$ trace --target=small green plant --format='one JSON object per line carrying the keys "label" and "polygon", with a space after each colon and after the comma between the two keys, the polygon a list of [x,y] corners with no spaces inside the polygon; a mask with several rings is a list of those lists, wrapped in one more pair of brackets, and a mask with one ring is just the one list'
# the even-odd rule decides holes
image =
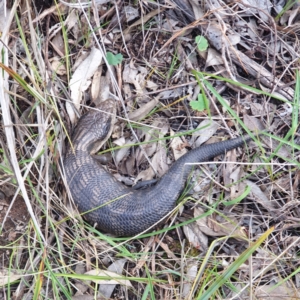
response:
{"label": "small green plant", "polygon": [[117,65],[121,63],[123,59],[123,55],[119,53],[120,54],[116,54],[116,55],[110,52],[107,52],[106,58],[110,66],[111,65]]}
{"label": "small green plant", "polygon": [[203,36],[196,36],[195,41],[200,52],[201,51],[206,51],[208,47],[208,43],[207,39]]}
{"label": "small green plant", "polygon": [[193,110],[199,111],[203,111],[207,109],[208,109],[208,102],[206,97],[202,94],[198,94],[198,100],[196,101],[192,101],[190,102],[190,106],[191,106]]}

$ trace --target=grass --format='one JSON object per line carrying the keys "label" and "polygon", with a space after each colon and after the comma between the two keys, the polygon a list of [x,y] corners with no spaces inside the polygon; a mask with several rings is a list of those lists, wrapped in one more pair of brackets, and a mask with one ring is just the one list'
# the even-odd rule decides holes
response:
{"label": "grass", "polygon": [[[17,1],[12,8],[12,24],[2,30],[0,96],[3,127],[1,149],[1,186],[5,186],[9,209],[0,217],[5,223],[0,233],[6,238],[0,241],[1,266],[0,273],[1,297],[8,299],[14,295],[36,299],[70,299],[77,294],[88,294],[96,298],[103,283],[115,286],[114,291],[109,297],[135,299],[237,299],[245,295],[254,300],[259,287],[270,294],[287,285],[291,287],[283,296],[290,297],[297,288],[297,279],[299,272],[297,246],[299,242],[297,209],[299,200],[297,184],[299,146],[296,142],[299,120],[299,73],[295,71],[294,99],[287,99],[277,93],[229,79],[212,71],[191,71],[187,69],[176,46],[178,32],[168,40],[175,50],[171,54],[164,45],[153,57],[158,57],[159,63],[149,57],[139,57],[139,53],[130,54],[137,59],[131,65],[146,67],[150,75],[144,78],[143,91],[150,96],[154,91],[146,90],[146,81],[154,81],[162,90],[197,81],[199,90],[209,104],[203,112],[194,112],[185,102],[192,97],[189,93],[172,100],[164,99],[148,114],[135,123],[128,120],[125,104],[134,108],[142,103],[138,97],[130,98],[119,107],[118,115],[122,130],[114,134],[127,137],[134,131],[138,141],[126,144],[133,159],[140,146],[169,141],[174,138],[183,138],[182,144],[200,129],[210,129],[210,124],[191,129],[188,125],[207,120],[220,124],[219,138],[246,132],[252,136],[257,147],[246,146],[245,150],[233,152],[225,161],[201,164],[202,171],[190,179],[205,184],[202,194],[184,195],[166,221],[156,229],[131,238],[115,238],[99,231],[84,221],[70,200],[62,166],[64,146],[69,139],[72,126],[65,108],[66,101],[71,102],[68,85],[82,53],[95,46],[103,52],[114,50],[123,51],[125,35],[113,44],[105,44],[100,37],[112,21],[111,17],[100,24],[94,17],[94,9],[77,10],[75,17],[82,31],[76,40],[67,20],[71,10],[66,14],[61,6],[56,5],[56,15],[49,14],[49,24],[45,16],[36,22],[32,22],[32,14],[38,17],[32,2],[28,0],[25,4],[26,10],[21,14]],[[261,117],[268,130],[261,141],[245,122],[245,113],[241,115],[241,103],[231,100],[245,94],[253,95],[258,103],[275,105],[275,113]],[[115,68],[105,63],[101,74],[110,73],[112,90],[120,100],[127,84],[120,66]],[[50,59],[56,54],[51,46],[53,30],[57,27],[63,41],[63,55],[58,59],[67,71],[64,75],[54,72]],[[13,202],[21,196],[31,217],[28,222],[10,223],[15,208]],[[169,133],[160,138],[158,127],[148,140],[143,140],[157,118],[170,119]],[[252,180],[275,208],[271,212],[260,202],[246,180]],[[291,117],[280,124],[279,107],[285,104],[291,107]],[[238,88],[239,92],[229,89],[227,95],[221,94],[218,88],[220,83]],[[190,116],[187,128],[175,132],[173,120],[183,123]],[[100,152],[115,152],[124,147],[113,145],[114,137],[107,148]],[[14,47],[7,47],[18,38],[24,51],[18,54]],[[187,224],[198,240],[190,241],[186,234]],[[217,235],[208,235],[199,229],[203,224]],[[92,104],[87,99],[78,113],[82,114]],[[152,24],[148,31],[150,39],[160,22]],[[240,172],[237,180],[230,178],[238,166]],[[170,64],[157,54],[164,52],[165,56],[169,55]],[[275,117],[282,127],[271,126]],[[130,34],[137,34],[140,29],[133,26]],[[22,115],[27,108],[31,122]],[[121,66],[131,63],[127,55]],[[266,137],[271,137],[276,146],[270,145]],[[116,33],[111,29],[112,35],[105,38],[116,38]],[[172,149],[165,143],[169,157]],[[132,51],[130,41],[125,45]],[[143,161],[137,168],[145,168]],[[10,226],[10,236],[5,226]],[[234,198],[234,189],[239,189]],[[199,214],[192,214],[199,208]],[[221,228],[227,233],[220,234]]]}

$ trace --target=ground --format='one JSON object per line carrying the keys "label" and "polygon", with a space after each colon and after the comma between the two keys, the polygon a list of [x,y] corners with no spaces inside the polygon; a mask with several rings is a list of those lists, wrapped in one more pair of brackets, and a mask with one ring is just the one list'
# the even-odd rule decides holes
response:
{"label": "ground", "polygon": [[[0,94],[2,127],[1,131],[0,246],[0,299],[275,299],[300,299],[299,254],[299,116],[299,14],[300,7],[298,1],[265,1],[243,0],[238,2],[210,1],[120,1],[116,3],[108,0],[79,3],[75,1],[47,1],[19,0],[0,4],[1,66]],[[86,112],[96,108],[107,98],[113,98],[117,104],[116,120],[110,138],[100,150],[101,164],[121,182],[130,186],[161,178],[179,157],[196,147],[247,134],[252,135],[252,142],[196,167],[187,183],[188,194],[183,191],[172,214],[153,229],[135,237],[117,238],[96,229],[83,218],[73,202],[64,171],[64,155],[79,117]]]}

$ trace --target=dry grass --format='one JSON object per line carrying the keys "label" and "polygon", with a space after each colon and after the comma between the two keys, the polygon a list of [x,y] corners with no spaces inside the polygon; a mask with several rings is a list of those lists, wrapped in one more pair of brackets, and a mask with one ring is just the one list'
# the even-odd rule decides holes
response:
{"label": "dry grass", "polygon": [[[207,4],[191,7],[188,1],[170,1],[160,4],[144,1],[131,2],[121,1],[116,6],[109,1],[105,4],[68,6],[62,1],[45,8],[47,1],[20,0],[0,11],[1,57],[0,97],[2,118],[0,219],[2,223],[0,242],[0,299],[264,299],[300,299],[299,262],[299,128],[299,37],[298,6],[289,1],[284,8],[252,7],[249,2],[243,6],[239,2],[211,7]],[[72,203],[62,167],[63,154],[71,132],[79,116],[107,97],[115,97],[120,103],[114,132],[103,152],[112,153],[115,163],[109,163],[110,170],[131,184],[135,178],[145,180],[162,176],[173,158],[181,155],[190,147],[264,129],[266,133],[246,146],[197,168],[189,180],[194,186],[191,194],[183,194],[174,213],[156,229],[133,238],[115,238],[98,231],[84,221]],[[84,71],[87,75],[78,80],[75,75],[81,62],[86,61],[91,52],[96,55]],[[202,34],[210,45],[200,51],[194,39]],[[82,82],[80,95],[74,95],[74,85]],[[106,56],[108,52],[122,54],[123,58]],[[120,59],[116,65],[110,65],[111,59]],[[191,100],[198,107],[198,111],[191,108]]]}

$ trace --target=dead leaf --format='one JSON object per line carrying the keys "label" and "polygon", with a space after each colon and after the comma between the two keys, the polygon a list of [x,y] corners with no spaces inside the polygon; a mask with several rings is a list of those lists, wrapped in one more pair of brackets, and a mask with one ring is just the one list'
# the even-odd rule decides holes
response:
{"label": "dead leaf", "polygon": [[[75,296],[79,296],[84,294],[88,289],[90,284],[90,281],[81,281],[79,280],[75,282],[75,285],[77,290]],[[75,272],[77,274],[84,274],[85,270],[86,272],[86,267],[84,263],[82,262],[77,264],[76,263]]]}
{"label": "dead leaf", "polygon": [[156,171],[159,176],[160,177],[161,177],[168,171],[169,167],[167,163],[167,159],[166,148],[160,144],[159,143],[157,152],[156,152],[151,160],[152,164]]}
{"label": "dead leaf", "polygon": [[210,184],[211,183],[211,179],[207,176],[206,175],[203,171],[198,168],[192,172],[191,185],[192,183],[193,190],[196,195],[193,195],[194,198],[195,196],[198,200],[199,198],[199,194],[202,195],[203,195],[204,192]]}
{"label": "dead leaf", "polygon": [[[82,294],[84,295],[79,295],[73,296],[72,295],[71,300],[93,300],[96,298],[92,295]],[[102,298],[97,298],[100,299]]]}
{"label": "dead leaf", "polygon": [[281,282],[279,286],[275,287],[275,283],[258,286],[255,291],[255,296],[257,300],[262,300],[266,299],[271,300],[283,300],[281,299],[298,300],[300,297],[300,291],[291,285],[288,284],[288,282]]}
{"label": "dead leaf", "polygon": [[143,171],[139,172],[134,181],[134,183],[136,183],[141,180],[144,181],[150,180],[154,178],[155,174],[155,173],[152,167],[149,167],[145,170],[141,170]]}
{"label": "dead leaf", "polygon": [[154,99],[143,105],[138,109],[128,114],[129,119],[135,121],[136,121],[143,118],[148,115],[151,111],[157,104],[159,101],[159,99],[158,98],[154,98]]}
{"label": "dead leaf", "polygon": [[262,206],[271,211],[272,211],[275,209],[273,204],[262,191],[259,186],[256,185],[256,184],[249,180],[245,180],[245,184],[249,186],[251,188],[250,195],[256,201],[262,205]]}
{"label": "dead leaf", "polygon": [[235,163],[237,154],[236,153],[236,149],[234,149],[226,153],[226,160],[228,160],[228,161],[224,167],[223,170],[224,185],[226,186],[230,186],[235,178],[233,176],[233,181],[231,178],[232,173],[236,170],[237,167]]}
{"label": "dead leaf", "polygon": [[174,89],[163,91],[158,94],[159,99],[163,99],[178,98],[182,95],[183,91],[183,88],[178,88]]}
{"label": "dead leaf", "polygon": [[[82,93],[88,88],[91,83],[90,79],[94,74],[99,66],[102,60],[102,56],[101,51],[94,47],[91,51],[87,58],[78,66],[73,75],[70,81],[71,98],[76,109],[79,110],[82,97]],[[66,104],[66,108],[72,123],[75,123],[76,117],[73,108],[71,104],[67,102]]]}
{"label": "dead leaf", "polygon": [[144,141],[146,144],[142,146],[144,151],[141,151],[141,148],[137,149],[136,158],[136,163],[139,167],[141,163],[145,161],[144,154],[145,153],[150,157],[155,153],[157,149],[158,143],[161,143],[165,148],[165,142],[163,141],[148,143],[146,143],[152,140],[162,138],[168,133],[169,129],[169,124],[167,118],[158,118],[160,119],[155,119],[152,126],[150,130],[146,131],[144,139]]}
{"label": "dead leaf", "polygon": [[161,7],[158,9],[156,9],[149,12],[148,14],[144,15],[143,16],[143,17],[136,21],[132,24],[125,30],[124,30],[123,34],[126,35],[130,33],[133,28],[139,25],[144,25],[145,23],[156,15],[163,12],[166,9]]}
{"label": "dead leaf", "polygon": [[208,245],[208,240],[207,236],[206,236],[198,225],[199,224],[194,222],[183,226],[183,230],[190,244],[195,248],[204,252],[207,251]]}
{"label": "dead leaf", "polygon": [[142,256],[141,257],[136,264],[136,265],[132,272],[134,274],[138,274],[139,270],[146,264],[148,260],[149,254],[150,249],[154,247],[156,245],[155,240],[156,240],[155,236],[151,236],[147,241],[146,239],[146,244],[141,251]]}
{"label": "dead leaf", "polygon": [[64,65],[62,60],[58,57],[56,56],[50,59],[49,60],[51,64],[52,68],[56,74],[57,73],[59,75],[65,75],[67,73],[66,70],[65,65]]}
{"label": "dead leaf", "polygon": [[0,33],[2,33],[5,29],[5,27],[9,24],[8,22],[11,10],[12,9],[8,9],[5,4],[5,0],[4,2],[0,3]]}
{"label": "dead leaf", "polygon": [[202,18],[206,12],[203,8],[201,4],[200,6],[198,0],[191,0],[189,1],[191,6],[192,6],[193,12],[195,16],[195,18],[196,20]]}
{"label": "dead leaf", "polygon": [[[175,160],[177,160],[182,156],[186,154],[188,152],[186,148],[187,144],[188,143],[184,140],[184,137],[173,137],[171,141],[170,147],[171,147]],[[170,135],[173,136],[174,134],[174,133],[171,129]]]}
{"label": "dead leaf", "polygon": [[[99,96],[99,95],[102,90],[100,86],[100,82],[102,70],[102,69],[101,65],[95,72],[92,80],[91,89],[91,98],[93,102],[95,102]],[[109,84],[108,87],[109,89]],[[105,86],[104,87],[105,89]]]}
{"label": "dead leaf", "polygon": [[198,266],[197,263],[193,262],[190,263],[189,262],[186,268],[185,279],[183,285],[182,293],[182,297],[183,297],[187,299],[191,299],[190,298],[186,298],[188,296],[192,288],[193,284],[194,281],[197,275],[198,270]]}
{"label": "dead leaf", "polygon": [[51,44],[56,52],[61,56],[59,57],[64,57],[65,55],[65,47],[63,38],[61,34],[61,31],[59,31],[54,37],[51,42]]}
{"label": "dead leaf", "polygon": [[19,279],[23,276],[15,273],[10,270],[9,271],[5,270],[2,269],[0,272],[0,286],[3,286],[9,283],[11,283],[10,284]]}
{"label": "dead leaf", "polygon": [[[118,165],[127,155],[130,149],[130,147],[126,146],[134,143],[134,140],[132,139],[126,139],[126,142],[121,146],[125,146],[123,148],[116,150],[116,153],[114,158],[115,160],[116,165]],[[123,138],[119,139],[120,140]]]}
{"label": "dead leaf", "polygon": [[221,55],[215,49],[211,48],[208,49],[208,50],[206,62],[205,66],[206,68],[212,66],[216,65],[219,66],[223,65],[223,60]]}
{"label": "dead leaf", "polygon": [[[205,235],[217,237],[222,236],[232,235],[237,236],[241,236],[241,238],[243,238],[243,234],[240,230],[238,224],[239,224],[238,220],[231,216],[227,218],[225,218],[220,215],[214,215],[216,214],[213,215],[204,217],[197,220],[196,223],[199,228]],[[194,212],[194,217],[198,217],[204,213],[204,210],[201,208],[196,208]]]}
{"label": "dead leaf", "polygon": [[218,123],[211,120],[204,120],[197,126],[197,130],[199,127],[199,130],[195,131],[192,135],[191,143],[192,143],[194,147],[198,147],[204,143],[215,134],[215,133],[219,127],[219,125]]}
{"label": "dead leaf", "polygon": [[245,182],[239,180],[243,177],[243,169],[239,166],[240,167],[236,167],[236,168],[230,175],[230,179],[233,184],[230,188],[230,199],[234,199],[238,197],[244,193],[246,186]]}
{"label": "dead leaf", "polygon": [[[266,146],[272,151],[272,150],[277,148],[280,142],[273,139],[269,138],[265,136],[261,136],[261,139]],[[281,145],[281,146],[276,153],[278,154],[276,155],[286,158],[292,158],[291,149],[290,152],[288,146],[284,145]]]}
{"label": "dead leaf", "polygon": [[235,24],[236,27],[240,29],[240,34],[244,36],[248,35],[251,39],[251,40],[256,41],[259,34],[257,29],[257,25],[255,20],[251,18],[246,21],[242,19],[237,20],[237,21]]}
{"label": "dead leaf", "polygon": [[[78,24],[78,15],[76,10],[74,9],[70,10],[69,10],[67,15],[67,19],[65,20],[64,24],[67,28],[67,32],[68,31],[73,28],[75,24]],[[59,12],[61,11],[60,9]],[[57,10],[56,12],[58,12]]]}
{"label": "dead leaf", "polygon": [[135,80],[136,82],[136,77],[138,73],[138,72],[137,68],[134,67],[132,63],[125,64],[124,67],[123,71],[122,78],[124,78],[124,82],[126,83],[130,83],[134,84]]}
{"label": "dead leaf", "polygon": [[156,152],[152,158],[151,163],[154,168],[156,172],[155,174],[154,170],[150,165],[146,170],[140,171],[135,180],[135,182],[137,182],[142,179],[144,181],[153,179],[156,174],[156,173],[157,173],[159,177],[161,177],[168,171],[169,167],[167,163],[167,159],[166,148],[158,143],[158,147]]}
{"label": "dead leaf", "polygon": [[252,116],[247,115],[249,114],[244,114],[244,121],[245,125],[250,131],[257,132],[263,131],[265,128],[265,127],[261,121],[257,118]]}
{"label": "dead leaf", "polygon": [[[95,276],[95,278],[93,278],[89,279],[95,283],[99,284],[103,284],[114,285],[119,284],[124,285],[128,287],[132,287],[132,286],[129,280],[123,278],[125,277],[117,273],[106,270],[96,269],[84,273],[87,275]],[[97,276],[102,277],[108,277],[112,279],[107,279],[97,278]]]}
{"label": "dead leaf", "polygon": [[130,22],[138,17],[139,17],[139,11],[135,8],[131,6],[125,6],[124,9],[126,18],[126,22]]}
{"label": "dead leaf", "polygon": [[177,260],[177,258],[175,254],[170,250],[168,245],[160,240],[159,239],[157,236],[155,240],[158,245],[159,243],[160,248],[161,246],[162,248],[166,253],[169,258],[171,258],[175,260]]}
{"label": "dead leaf", "polygon": [[[126,259],[121,259],[117,260],[110,265],[107,270],[113,272],[115,272],[115,274],[121,275],[124,269],[124,266],[127,261]],[[115,288],[115,285],[113,284],[100,284],[99,288],[99,292],[102,296],[106,298],[110,298]]]}
{"label": "dead leaf", "polygon": [[136,68],[133,64],[133,62],[129,62],[131,63],[125,65],[124,67],[123,74],[122,73],[125,83],[130,83],[134,85],[136,92],[136,94],[141,96],[145,94],[146,90],[145,89],[146,82],[145,84],[145,79],[147,75],[147,69],[142,67],[138,67]]}
{"label": "dead leaf", "polygon": [[[245,13],[247,10],[247,12],[249,16],[258,15],[263,21],[268,22],[270,15],[269,15],[271,12],[271,7],[273,6],[271,2],[267,0],[262,1],[260,0],[241,0],[240,3],[240,5],[243,9],[246,8]],[[245,6],[242,5],[245,4]]]}
{"label": "dead leaf", "polygon": [[148,80],[146,82],[146,87],[151,90],[154,91],[158,89],[158,85],[152,81]]}
{"label": "dead leaf", "polygon": [[250,105],[251,111],[253,115],[255,115],[262,116],[264,112],[263,106],[259,103],[252,103],[251,101]]}
{"label": "dead leaf", "polygon": [[[71,8],[76,8],[80,9],[89,7],[93,4],[91,2],[87,1],[86,1],[79,3],[73,2],[75,3],[70,3],[66,1],[62,0],[59,1],[64,4],[66,6],[73,7]],[[111,0],[95,0],[95,3],[99,4],[97,5],[104,4],[110,1]]]}
{"label": "dead leaf", "polygon": [[208,27],[207,28],[207,37],[208,37],[210,41],[219,52],[225,44],[226,46],[228,42],[226,40],[224,44],[224,37],[222,33],[222,29],[220,25],[218,23],[214,22],[210,22]]}

